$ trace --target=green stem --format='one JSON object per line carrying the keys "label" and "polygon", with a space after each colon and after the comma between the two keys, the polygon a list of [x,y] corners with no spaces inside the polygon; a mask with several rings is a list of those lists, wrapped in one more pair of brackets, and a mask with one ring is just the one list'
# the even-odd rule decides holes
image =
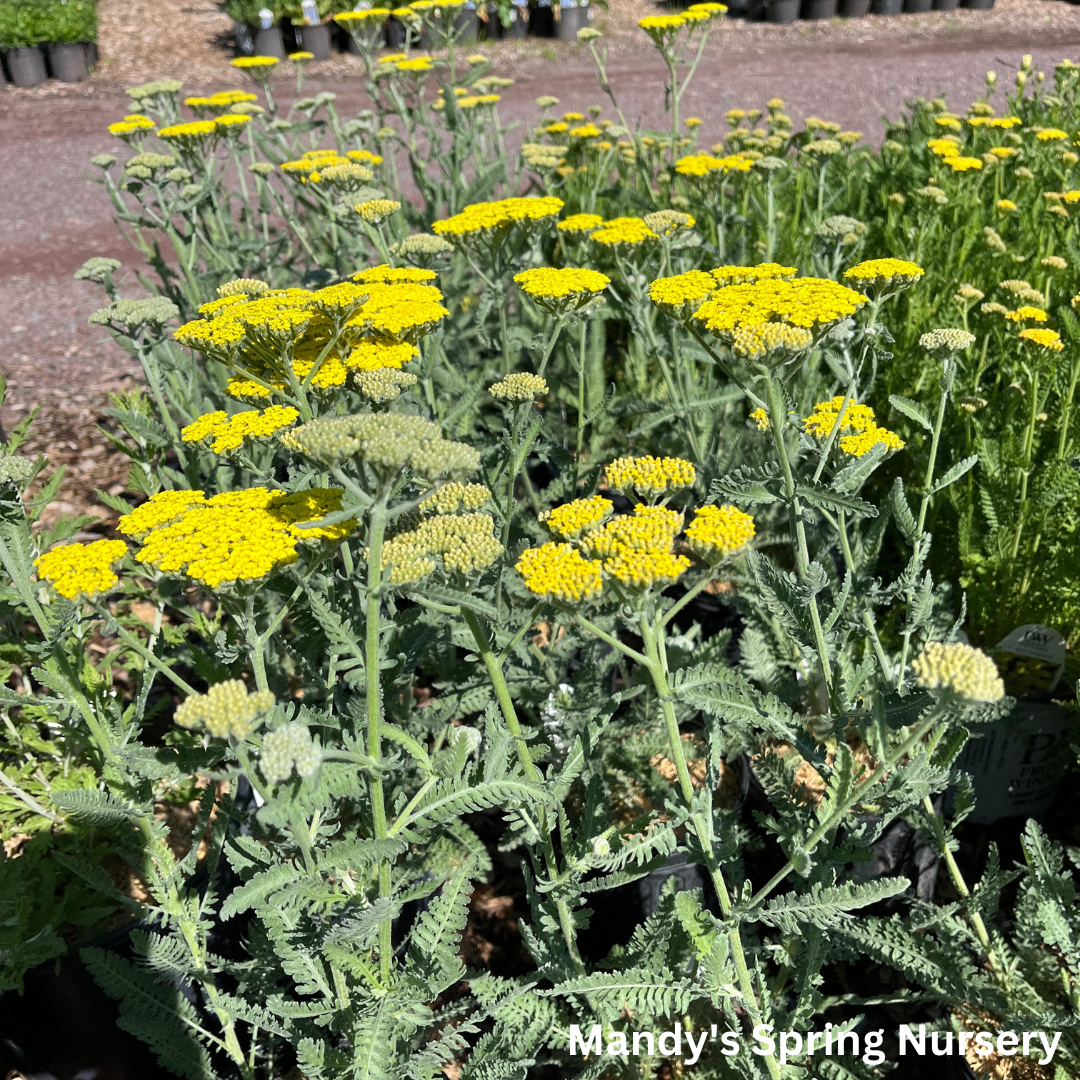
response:
{"label": "green stem", "polygon": [[[386,839],[388,832],[383,783],[379,770],[382,758],[381,735],[381,692],[379,670],[381,602],[380,594],[382,549],[386,525],[387,493],[381,490],[370,512],[368,541],[365,661],[368,755],[376,763],[370,781],[373,823],[377,839]],[[380,972],[385,982],[390,979],[392,959],[391,921],[388,917],[380,923],[379,933]],[[391,892],[391,869],[389,860],[382,860],[379,865],[379,896],[388,899]]]}
{"label": "green stem", "polygon": [[[799,578],[805,582],[808,576],[810,561],[801,504],[796,491],[796,487],[784,436],[786,416],[779,386],[768,370],[764,372],[773,441],[781,465],[792,530],[795,539],[796,561]],[[808,604],[819,662],[826,688],[832,694],[832,670],[816,597],[812,594]]]}
{"label": "green stem", "polygon": [[[935,824],[934,832],[937,834],[939,853],[945,862],[951,879],[960,896],[966,900],[970,897],[970,891],[948,844],[942,819],[934,807],[931,799],[929,795],[923,797],[923,808]],[[989,934],[980,913],[969,908],[967,914],[973,929],[987,955],[989,965],[996,974],[1000,974],[1000,967],[993,950]]]}
{"label": "green stem", "polygon": [[[944,361],[941,383],[941,393],[933,430],[929,458],[927,466],[914,543],[913,562],[917,565],[921,559],[923,552],[923,532],[931,498],[936,460],[948,399],[956,372],[956,360],[951,358]],[[914,627],[903,630],[903,641],[896,681],[897,689],[902,685]],[[914,582],[908,591],[906,600],[910,610],[915,588]]]}
{"label": "green stem", "polygon": [[[503,674],[501,659],[494,655],[487,632],[474,612],[462,608],[462,614],[471,632],[494,688],[502,715],[515,745],[518,759],[527,778],[534,784],[543,785],[545,778],[532,759],[527,742],[522,732],[511,696]],[[576,972],[584,975],[585,969],[578,950],[571,911],[564,898],[555,898],[561,932]],[[547,871],[553,881],[559,877],[559,869],[546,808],[541,808],[539,823],[542,850]]]}
{"label": "green stem", "polygon": [[[684,802],[691,813],[691,820],[721,907],[722,917],[730,922],[733,905],[723,872],[714,852],[711,820],[700,810],[695,811],[694,791],[684,752],[671,692],[666,673],[665,647],[662,636],[658,636],[646,617],[641,615],[641,630],[647,654],[646,664],[659,700]],[[745,1008],[755,1022],[760,1016],[760,1008],[748,967],[741,935],[737,926],[732,925],[727,934],[729,946]],[[781,1073],[775,1058],[770,1054],[764,1058],[771,1078],[779,1080]]]}

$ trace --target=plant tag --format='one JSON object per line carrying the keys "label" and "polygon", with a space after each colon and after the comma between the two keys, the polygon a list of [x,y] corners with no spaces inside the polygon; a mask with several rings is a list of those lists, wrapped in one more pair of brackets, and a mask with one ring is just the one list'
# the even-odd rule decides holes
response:
{"label": "plant tag", "polygon": [[996,646],[996,657],[1003,677],[1012,691],[1022,694],[1026,690],[1053,691],[1064,672],[1066,649],[1064,637],[1054,629],[1038,624],[1023,624],[1007,634]]}
{"label": "plant tag", "polygon": [[268,8],[263,8],[258,12],[261,28],[265,30],[271,28],[273,24],[273,12]]}
{"label": "plant tag", "polygon": [[317,6],[315,0],[302,0],[301,9],[305,20],[308,26],[315,26],[320,24]]}

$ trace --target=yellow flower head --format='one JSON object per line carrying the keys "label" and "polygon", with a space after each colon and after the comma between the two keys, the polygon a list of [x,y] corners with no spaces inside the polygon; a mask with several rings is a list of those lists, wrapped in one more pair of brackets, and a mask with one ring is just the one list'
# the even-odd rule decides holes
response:
{"label": "yellow flower head", "polygon": [[770,364],[781,363],[808,349],[813,343],[813,335],[810,330],[785,323],[768,322],[759,325],[736,327],[732,335],[731,346],[736,355],[751,361],[767,360]]}
{"label": "yellow flower head", "polygon": [[828,279],[799,278],[792,281],[777,278],[730,285],[719,290],[697,310],[694,318],[722,340],[731,341],[736,330],[757,327],[770,322],[785,323],[811,331],[822,330],[854,314],[867,300],[865,296]]}
{"label": "yellow flower head", "polygon": [[944,159],[946,164],[952,168],[954,172],[963,172],[982,169],[984,165],[983,161],[979,158],[964,156],[949,157]]}
{"label": "yellow flower head", "polygon": [[600,215],[581,213],[569,217],[560,222],[556,227],[559,231],[573,233],[590,232],[603,225],[603,219]]}
{"label": "yellow flower head", "polygon": [[174,125],[159,129],[157,133],[158,137],[176,145],[182,149],[194,148],[215,137],[219,131],[218,124],[212,120],[198,120]]}
{"label": "yellow flower head", "polygon": [[535,595],[572,604],[576,604],[599,596],[602,590],[601,565],[599,561],[585,559],[571,544],[549,542],[539,547],[524,550],[514,567],[522,577],[527,588]]}
{"label": "yellow flower head", "polygon": [[478,238],[489,240],[501,235],[514,226],[528,227],[555,217],[564,206],[562,200],[552,197],[520,197],[466,206],[462,212],[447,219],[433,223],[432,230],[436,235],[444,236],[452,242],[467,242]]}
{"label": "yellow flower head", "polygon": [[563,540],[576,540],[585,532],[599,526],[609,518],[614,504],[609,500],[600,496],[594,496],[589,498],[575,500],[557,507],[540,515],[539,519],[556,536]]}
{"label": "yellow flower head", "polygon": [[937,156],[943,158],[960,157],[960,148],[958,142],[952,139],[946,138],[929,139],[926,146]]}
{"label": "yellow flower head", "polygon": [[890,258],[865,261],[845,271],[843,277],[857,288],[864,289],[872,288],[887,289],[910,286],[926,272],[914,262]]}
{"label": "yellow flower head", "polygon": [[147,117],[137,115],[109,125],[108,130],[110,134],[122,137],[138,133],[152,131],[155,126],[153,121]]}
{"label": "yellow flower head", "polygon": [[355,205],[354,210],[363,220],[373,224],[380,224],[388,217],[400,209],[401,205],[399,201],[386,199],[375,199],[366,201]]}
{"label": "yellow flower head", "polygon": [[[159,510],[172,514],[147,532],[136,560],[165,573],[181,573],[212,588],[239,582],[253,582],[299,558],[299,546],[322,540],[335,541],[349,534],[355,526],[355,519],[327,527],[300,528],[301,524],[318,520],[343,508],[341,489],[317,488],[293,493],[271,492],[262,487],[221,494],[185,507],[167,499]],[[132,532],[132,523],[121,519],[120,532]],[[148,505],[156,503],[160,496],[153,497]]]}
{"label": "yellow flower head", "polygon": [[698,270],[693,270],[685,273],[655,280],[649,285],[649,297],[652,302],[675,317],[685,317],[691,314],[709,297],[716,287],[716,282],[711,274]]}
{"label": "yellow flower head", "polygon": [[626,246],[635,246],[645,242],[659,239],[658,234],[648,227],[644,219],[633,217],[621,217],[604,222],[602,226],[591,234],[591,240],[607,247]]}
{"label": "yellow flower head", "polygon": [[299,417],[298,411],[292,407],[273,405],[262,412],[255,410],[238,413],[231,417],[220,411],[202,416],[181,430],[181,438],[186,443],[208,443],[211,450],[217,454],[226,454],[239,450],[247,439],[265,439],[293,425]]}
{"label": "yellow flower head", "polygon": [[520,272],[514,276],[515,283],[542,306],[557,313],[564,313],[581,309],[601,293],[610,283],[610,278],[592,269],[537,267]]}
{"label": "yellow flower head", "polygon": [[679,458],[670,457],[660,458],[647,456],[636,458],[630,457],[616,459],[608,465],[605,471],[605,481],[611,489],[625,493],[635,492],[644,497],[656,497],[692,486],[696,479],[696,471],[692,463]]}
{"label": "yellow flower head", "polygon": [[749,413],[749,419],[754,422],[758,430],[763,432],[769,430],[771,426],[771,421],[765,409],[760,407]]}
{"label": "yellow flower head", "polygon": [[1038,132],[1036,136],[1037,140],[1044,142],[1050,141],[1054,141],[1068,138],[1068,133],[1063,130],[1055,128],[1045,128]]}
{"label": "yellow flower head", "polygon": [[127,553],[127,545],[122,540],[100,540],[85,545],[74,543],[53,548],[35,560],[34,565],[40,580],[47,581],[60,595],[73,600],[79,596],[92,597],[109,590],[118,584],[118,578],[112,568]]}
{"label": "yellow flower head", "polygon": [[1042,323],[1048,321],[1048,315],[1043,309],[1032,306],[1022,306],[1015,310],[1006,312],[1006,319],[1013,322],[1035,322]]}
{"label": "yellow flower head", "polygon": [[1053,352],[1061,352],[1064,348],[1064,344],[1056,331],[1050,329],[1037,328],[1022,330],[1019,335],[1020,339],[1031,342]]}
{"label": "yellow flower head", "polygon": [[732,505],[709,505],[696,510],[694,518],[686,530],[686,537],[691,547],[698,556],[707,562],[713,563],[744,548],[756,534],[752,517]]}
{"label": "yellow flower head", "polygon": [[804,430],[822,442],[832,433],[846,399],[848,403],[844,415],[841,431],[865,432],[876,427],[874,412],[869,406],[857,403],[842,396],[836,396],[830,400],[817,403],[813,413],[803,421]]}
{"label": "yellow flower head", "polygon": [[403,365],[420,353],[414,345],[389,338],[372,337],[361,339],[355,343],[351,351],[343,360],[344,367],[349,371],[377,371],[387,369],[400,370]]}
{"label": "yellow flower head", "polygon": [[1015,212],[1018,208],[1016,203],[1008,199],[998,199],[995,204],[997,209],[1004,212]]}
{"label": "yellow flower head", "polygon": [[878,445],[883,445],[888,452],[894,452],[903,448],[906,443],[890,430],[874,426],[856,434],[843,436],[838,440],[841,451],[854,457],[861,457]]}
{"label": "yellow flower head", "polygon": [[278,58],[266,56],[253,56],[249,57],[239,57],[230,62],[233,67],[243,70],[254,70],[271,68],[279,62]]}

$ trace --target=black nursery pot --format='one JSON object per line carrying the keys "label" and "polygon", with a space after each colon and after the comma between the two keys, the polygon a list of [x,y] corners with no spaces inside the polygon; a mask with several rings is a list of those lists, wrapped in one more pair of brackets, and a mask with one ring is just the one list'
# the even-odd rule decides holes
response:
{"label": "black nursery pot", "polygon": [[606,956],[615,945],[625,944],[629,940],[638,924],[656,911],[662,890],[669,878],[676,878],[678,891],[687,891],[705,887],[707,883],[706,873],[699,865],[689,862],[684,854],[676,853],[663,865],[636,881],[588,897],[588,905],[594,912],[587,930],[580,935],[582,951],[590,959],[597,960]]}
{"label": "black nursery pot", "polygon": [[901,14],[903,9],[904,0],[873,0],[871,11],[874,15],[893,16]]}
{"label": "black nursery pot", "polygon": [[933,7],[933,0],[905,0],[904,5],[904,9],[905,13],[925,13],[931,11]]}
{"label": "black nursery pot", "polygon": [[587,27],[593,15],[593,8],[586,4],[573,6],[561,6],[559,10],[558,37],[563,40],[576,40],[578,31]]}
{"label": "black nursery pot", "polygon": [[800,0],[766,0],[766,20],[771,23],[782,25],[790,24],[796,21],[799,14]]}
{"label": "black nursery pot", "polygon": [[554,11],[550,1],[541,0],[539,4],[529,6],[529,36],[549,38],[554,37],[556,32]]}
{"label": "black nursery pot", "polygon": [[840,0],[838,7],[838,13],[841,17],[848,18],[860,18],[865,17],[869,14],[871,5],[871,0]]}
{"label": "black nursery pot", "polygon": [[803,0],[801,12],[801,16],[804,20],[819,21],[832,19],[837,13],[838,5],[837,0]]}
{"label": "black nursery pot", "polygon": [[51,43],[47,48],[48,65],[51,75],[59,81],[67,83],[73,83],[83,81],[89,78],[90,74],[87,51],[83,43]]}
{"label": "black nursery pot", "polygon": [[934,0],[934,10],[939,11],[955,11],[959,6],[959,0]]}
{"label": "black nursery pot", "polygon": [[321,24],[316,26],[294,26],[299,50],[312,53],[315,60],[329,60],[331,56],[331,28],[329,24]]}
{"label": "black nursery pot", "polygon": [[974,10],[991,10],[994,6],[994,0],[963,0],[962,6]]}
{"label": "black nursery pot", "polygon": [[44,54],[39,46],[8,49],[6,56],[7,65],[12,83],[18,87],[34,87],[46,81],[47,74]]}
{"label": "black nursery pot", "polygon": [[396,18],[392,17],[387,20],[385,29],[387,46],[392,50],[400,50],[404,46],[406,38],[406,28],[404,24]]}

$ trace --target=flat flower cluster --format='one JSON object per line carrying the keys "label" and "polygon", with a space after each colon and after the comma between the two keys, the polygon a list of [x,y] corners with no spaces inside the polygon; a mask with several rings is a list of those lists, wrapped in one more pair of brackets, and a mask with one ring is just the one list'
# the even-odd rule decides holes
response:
{"label": "flat flower cluster", "polygon": [[803,421],[804,429],[820,441],[829,437],[836,428],[839,421],[841,431],[849,431],[853,434],[842,434],[838,440],[838,445],[841,451],[853,457],[861,457],[878,445],[884,446],[887,452],[894,452],[904,448],[905,442],[892,431],[877,424],[874,410],[865,404],[860,404],[839,395],[829,400],[817,403],[812,414]]}
{"label": "flat flower cluster", "polygon": [[357,373],[399,368],[417,354],[416,343],[448,315],[441,292],[429,283],[435,276],[434,272],[408,268],[375,267],[356,275],[356,279],[313,291],[301,289],[261,290],[253,295],[223,287],[225,294],[199,308],[200,318],[182,325],[174,334],[175,339],[234,370],[227,389],[235,397],[260,399],[290,392],[300,380],[317,390],[329,391],[346,384]]}
{"label": "flat flower cluster", "polygon": [[117,530],[141,543],[135,560],[164,574],[182,574],[211,588],[254,582],[299,559],[300,548],[343,539],[357,525],[353,519],[330,526],[301,527],[342,509],[342,489],[316,488],[291,493],[275,492],[260,487],[219,494],[207,499],[202,491],[169,491],[153,497],[132,513],[121,517]]}
{"label": "flat flower cluster", "polygon": [[[541,515],[539,520],[558,540],[524,551],[515,566],[532,594],[572,605],[601,596],[606,579],[621,592],[639,592],[672,584],[693,565],[687,556],[675,550],[676,539],[684,527],[684,515],[663,505],[636,504],[631,513],[612,516],[613,502],[602,496],[591,496],[560,505]],[[745,548],[755,534],[752,518],[733,506],[702,506],[685,532],[690,548],[711,566]],[[635,490],[652,497],[668,496],[693,484],[696,472],[692,464],[681,459],[625,458],[613,462],[604,473],[608,488],[629,492]]]}

